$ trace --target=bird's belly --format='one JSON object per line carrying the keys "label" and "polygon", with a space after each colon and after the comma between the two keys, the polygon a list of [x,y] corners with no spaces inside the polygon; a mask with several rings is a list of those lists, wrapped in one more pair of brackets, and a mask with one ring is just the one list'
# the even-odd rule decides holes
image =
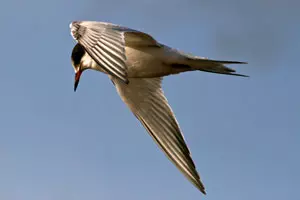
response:
{"label": "bird's belly", "polygon": [[146,78],[159,77],[163,76],[168,75],[171,73],[171,68],[170,66],[163,63],[163,53],[161,49],[156,47],[147,47],[135,48],[127,47],[125,48],[127,60],[126,62],[128,75],[129,78]]}

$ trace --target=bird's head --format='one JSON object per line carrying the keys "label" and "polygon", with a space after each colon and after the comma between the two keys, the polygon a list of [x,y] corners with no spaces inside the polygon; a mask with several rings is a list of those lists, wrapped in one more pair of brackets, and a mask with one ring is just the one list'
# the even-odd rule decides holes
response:
{"label": "bird's head", "polygon": [[77,43],[75,47],[73,49],[71,57],[72,66],[73,66],[75,73],[74,88],[74,90],[75,92],[79,83],[82,72],[86,69],[82,64],[82,60],[85,54],[85,51],[83,47],[78,43]]}

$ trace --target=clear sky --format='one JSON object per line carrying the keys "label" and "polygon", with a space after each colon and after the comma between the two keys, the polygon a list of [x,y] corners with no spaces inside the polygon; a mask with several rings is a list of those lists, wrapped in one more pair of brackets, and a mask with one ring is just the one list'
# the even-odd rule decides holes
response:
{"label": "clear sky", "polygon": [[[212,0],[208,1],[200,0],[155,0],[107,1],[97,0],[73,1],[69,0],[33,1],[10,0],[0,2],[1,41],[0,102],[0,200],[49,200],[118,199],[143,200],[164,199],[251,200],[256,199],[299,200],[300,158],[300,77],[299,54],[300,50],[299,1],[295,0]],[[152,34],[159,42],[196,55],[217,59],[246,61],[250,64],[232,66],[240,73],[250,75],[249,79],[198,72],[188,73],[164,78],[163,87],[183,131],[193,157],[207,190],[207,196],[203,196],[173,165],[158,148],[144,129],[118,96],[113,85],[105,75],[92,71],[87,71],[83,74],[77,93],[73,92],[74,73],[70,60],[70,55],[75,43],[69,32],[69,23],[74,20],[92,20],[113,22]]]}

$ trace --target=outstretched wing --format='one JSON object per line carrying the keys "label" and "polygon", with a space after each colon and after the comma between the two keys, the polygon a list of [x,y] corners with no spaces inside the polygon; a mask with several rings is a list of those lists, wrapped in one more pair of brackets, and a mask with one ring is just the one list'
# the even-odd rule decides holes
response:
{"label": "outstretched wing", "polygon": [[155,141],[168,157],[177,167],[200,191],[205,194],[205,188],[201,181],[189,151],[174,115],[165,97],[161,88],[161,82],[162,78],[148,78],[130,79],[130,83],[126,84],[112,77],[111,77],[118,92],[122,99],[140,121]]}
{"label": "outstretched wing", "polygon": [[75,21],[70,24],[71,32],[74,39],[83,46],[89,55],[109,74],[122,80],[123,82],[128,83],[127,73],[126,58],[125,46],[139,46],[144,45],[149,46],[158,45],[156,41],[149,35],[135,30],[108,23],[101,22],[87,21]]}

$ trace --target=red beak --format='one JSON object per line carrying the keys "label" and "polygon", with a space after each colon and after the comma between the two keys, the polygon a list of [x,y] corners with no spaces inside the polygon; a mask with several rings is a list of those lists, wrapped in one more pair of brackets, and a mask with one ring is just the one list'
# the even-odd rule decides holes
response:
{"label": "red beak", "polygon": [[74,88],[74,92],[75,92],[79,83],[79,82],[82,72],[81,70],[78,70],[75,74]]}

